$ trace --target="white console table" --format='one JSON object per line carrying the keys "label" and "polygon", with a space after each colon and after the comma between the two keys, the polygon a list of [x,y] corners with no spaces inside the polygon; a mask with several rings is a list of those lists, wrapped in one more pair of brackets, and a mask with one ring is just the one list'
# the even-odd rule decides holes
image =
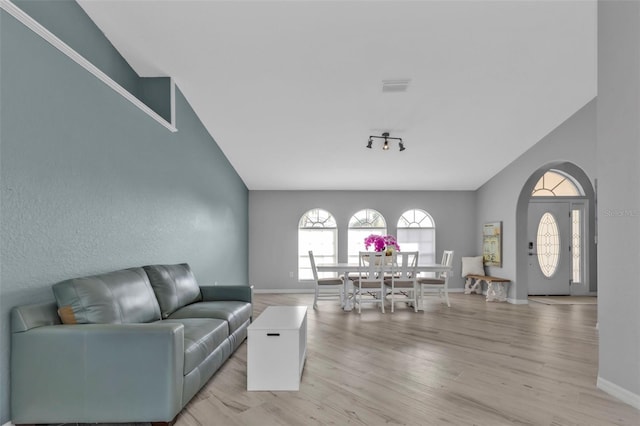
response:
{"label": "white console table", "polygon": [[295,391],[299,390],[301,376],[306,358],[307,306],[269,306],[261,314],[248,328],[247,377],[247,391]]}

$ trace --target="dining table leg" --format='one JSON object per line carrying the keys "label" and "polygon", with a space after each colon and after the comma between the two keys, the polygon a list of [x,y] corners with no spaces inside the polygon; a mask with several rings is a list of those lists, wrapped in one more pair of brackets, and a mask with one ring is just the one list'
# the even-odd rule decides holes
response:
{"label": "dining table leg", "polygon": [[350,292],[353,288],[353,282],[348,278],[348,274],[345,270],[343,284],[344,282],[343,296],[343,300],[341,304],[344,311],[349,311],[353,310],[354,306],[353,305],[353,301],[351,297],[349,297]]}

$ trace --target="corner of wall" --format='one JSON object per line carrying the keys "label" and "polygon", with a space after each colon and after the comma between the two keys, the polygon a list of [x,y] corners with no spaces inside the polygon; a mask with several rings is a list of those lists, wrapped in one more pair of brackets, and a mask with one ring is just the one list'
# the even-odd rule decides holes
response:
{"label": "corner of wall", "polygon": [[640,410],[640,395],[636,394],[625,389],[605,379],[598,375],[597,380],[597,388],[603,391],[627,404],[631,406]]}
{"label": "corner of wall", "polygon": [[175,125],[175,99],[173,95],[174,87],[173,79],[169,78],[153,79],[140,79],[139,84],[140,88],[139,92],[144,93],[143,100],[150,101],[151,107],[129,91],[71,47],[57,36],[12,2],[8,0],[0,0],[0,8],[8,13],[28,28],[41,37],[64,54],[133,104],[149,116],[172,132],[177,132]]}

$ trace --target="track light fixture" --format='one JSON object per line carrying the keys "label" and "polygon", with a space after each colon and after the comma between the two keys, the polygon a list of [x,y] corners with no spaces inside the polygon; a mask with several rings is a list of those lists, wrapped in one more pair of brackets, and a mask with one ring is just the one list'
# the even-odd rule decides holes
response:
{"label": "track light fixture", "polygon": [[371,149],[374,138],[380,139],[384,139],[384,143],[382,149],[385,150],[389,150],[389,140],[397,140],[399,143],[399,151],[403,151],[406,149],[403,142],[401,138],[390,137],[388,132],[384,132],[381,136],[377,136],[373,135],[369,136],[368,142],[366,146],[367,148]]}

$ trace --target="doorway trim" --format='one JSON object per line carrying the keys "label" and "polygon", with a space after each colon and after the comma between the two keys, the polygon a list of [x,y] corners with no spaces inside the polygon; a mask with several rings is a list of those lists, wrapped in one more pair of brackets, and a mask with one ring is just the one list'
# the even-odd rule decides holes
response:
{"label": "doorway trim", "polygon": [[589,284],[589,293],[597,293],[597,258],[596,243],[597,239],[596,222],[596,196],[593,185],[585,172],[575,164],[568,162],[552,162],[546,164],[535,171],[525,182],[518,198],[516,210],[516,300],[528,300],[528,258],[527,235],[528,213],[529,200],[534,187],[543,174],[551,169],[559,170],[571,175],[584,191],[584,198],[588,199],[588,224],[587,224],[589,239],[585,244],[588,258],[584,261],[589,266],[588,270]]}

